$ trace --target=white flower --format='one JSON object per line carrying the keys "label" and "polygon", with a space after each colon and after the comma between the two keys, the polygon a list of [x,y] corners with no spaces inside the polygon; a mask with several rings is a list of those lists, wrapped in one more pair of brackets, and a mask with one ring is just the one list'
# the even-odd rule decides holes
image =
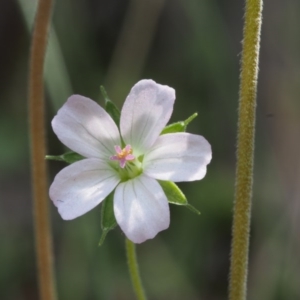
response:
{"label": "white flower", "polygon": [[172,113],[175,99],[175,92],[173,88],[158,84],[151,80],[141,80],[131,90],[122,108],[120,122],[120,131],[108,113],[94,101],[79,95],[72,95],[59,111],[52,121],[53,130],[64,145],[87,158],[69,165],[57,174],[50,188],[50,196],[63,219],[70,220],[83,215],[100,203],[114,190],[114,211],[117,222],[127,237],[135,243],[141,243],[154,237],[159,232],[168,228],[170,221],[169,207],[167,198],[156,179],[178,182],[200,180],[206,175],[206,166],[211,160],[211,146],[202,136],[186,133],[174,133],[159,135],[169,120]]}

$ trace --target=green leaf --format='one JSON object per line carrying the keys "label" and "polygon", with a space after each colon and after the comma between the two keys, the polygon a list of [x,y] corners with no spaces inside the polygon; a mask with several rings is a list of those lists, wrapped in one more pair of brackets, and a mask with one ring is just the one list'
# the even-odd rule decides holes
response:
{"label": "green leaf", "polygon": [[174,182],[168,181],[164,181],[158,180],[158,181],[162,188],[170,203],[178,205],[187,205],[188,203],[188,202],[185,196],[179,188]]}
{"label": "green leaf", "polygon": [[184,122],[182,121],[174,123],[173,123],[167,126],[162,130],[161,135],[164,134],[172,133],[183,132],[185,131]]}
{"label": "green leaf", "polygon": [[117,125],[119,128],[120,120],[120,111],[114,103],[110,100],[104,87],[102,86],[100,86],[100,88],[103,98],[104,96],[105,104],[105,109],[109,115],[110,115]]}
{"label": "green leaf", "polygon": [[190,204],[188,204],[185,206],[193,212],[199,215],[201,214],[199,210],[198,210],[193,206]]}
{"label": "green leaf", "polygon": [[99,243],[99,247],[103,244],[107,234],[110,230],[114,229],[117,225],[117,224],[114,213],[113,207],[114,191],[110,194],[110,195],[106,197],[102,204],[101,217],[101,222],[102,234]]}
{"label": "green leaf", "polygon": [[191,205],[189,204],[184,194],[183,193],[175,183],[170,181],[164,181],[158,180],[158,181],[162,188],[170,204],[181,205],[185,206],[191,210],[199,215],[200,215],[200,212],[195,208]]}
{"label": "green leaf", "polygon": [[71,164],[80,160],[84,159],[85,157],[77,153],[73,152],[67,152],[67,153],[60,155],[56,156],[48,155],[47,154],[45,158],[48,160],[50,160],[63,161],[69,164]]}
{"label": "green leaf", "polygon": [[184,121],[180,121],[175,123],[173,123],[167,126],[162,130],[161,134],[175,133],[180,132],[185,132],[188,124],[194,119],[196,118],[198,114],[196,113],[195,113],[189,117],[189,118]]}

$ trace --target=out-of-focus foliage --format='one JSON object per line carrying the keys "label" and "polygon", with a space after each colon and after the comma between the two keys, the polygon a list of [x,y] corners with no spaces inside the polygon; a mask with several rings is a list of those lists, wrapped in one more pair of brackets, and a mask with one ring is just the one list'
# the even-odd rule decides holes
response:
{"label": "out-of-focus foliage", "polygon": [[[197,110],[198,116],[189,126],[189,131],[205,136],[212,145],[213,159],[203,181],[179,185],[190,203],[201,210],[200,216],[178,206],[171,206],[171,227],[153,240],[138,246],[138,258],[149,299],[203,299],[207,300],[226,299],[227,291],[231,230],[232,205],[234,189],[236,123],[243,13],[243,1],[197,0],[128,0],[124,1],[84,0],[56,1],[53,23],[58,44],[49,43],[52,54],[47,77],[47,104],[49,153],[59,155],[65,151],[51,130],[50,123],[58,107],[65,102],[69,92],[76,93],[104,102],[98,87],[103,84],[111,98],[120,108],[131,86],[140,78],[151,78],[158,82],[175,88],[177,97],[172,122],[185,119]],[[263,16],[261,58],[258,93],[256,150],[249,280],[249,300],[273,300],[300,299],[299,277],[300,263],[299,223],[300,217],[299,187],[300,161],[300,108],[299,103],[300,37],[298,32],[300,4],[298,0],[276,1],[265,0]],[[27,124],[27,79],[30,42],[29,25],[17,1],[1,0],[0,5],[0,227],[0,300],[38,299],[33,233]],[[134,299],[127,271],[123,234],[119,229],[111,231],[102,247],[97,247],[101,235],[100,206],[83,216],[71,222],[62,221],[49,199],[53,223],[56,274],[59,299],[89,299],[118,300]],[[50,180],[65,164],[61,162],[50,162]],[[25,0],[27,12],[34,1]]]}

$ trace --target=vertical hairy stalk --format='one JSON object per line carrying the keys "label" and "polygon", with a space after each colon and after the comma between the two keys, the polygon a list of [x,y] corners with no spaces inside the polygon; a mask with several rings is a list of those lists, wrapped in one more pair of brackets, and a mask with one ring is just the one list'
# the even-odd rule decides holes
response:
{"label": "vertical hairy stalk", "polygon": [[134,243],[127,239],[126,240],[126,248],[127,258],[130,276],[136,296],[137,300],[146,300],[146,298],[142,284],[139,272],[139,270],[136,255],[136,248]]}
{"label": "vertical hairy stalk", "polygon": [[34,219],[38,272],[40,300],[52,300],[56,299],[54,284],[52,248],[51,229],[48,208],[48,192],[47,169],[45,159],[46,149],[45,126],[45,114],[44,95],[43,74],[44,64],[50,20],[52,8],[52,0],[39,0],[38,5],[33,33],[30,60],[29,91],[29,116],[30,126],[31,148],[32,181],[34,208]]}
{"label": "vertical hairy stalk", "polygon": [[249,241],[251,210],[251,205],[253,178],[254,137],[255,135],[255,115],[257,84],[259,57],[260,39],[262,12],[262,0],[246,0],[246,7],[241,65],[238,123],[237,160],[235,194],[234,213],[232,234],[233,234],[231,254],[231,265],[230,274],[229,297],[232,300],[242,300],[246,299],[246,294],[248,263]]}

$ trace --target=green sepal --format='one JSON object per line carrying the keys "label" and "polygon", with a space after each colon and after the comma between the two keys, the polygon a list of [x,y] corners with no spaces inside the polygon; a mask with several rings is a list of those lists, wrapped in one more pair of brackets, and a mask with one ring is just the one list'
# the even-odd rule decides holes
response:
{"label": "green sepal", "polygon": [[120,111],[114,103],[110,100],[104,87],[105,86],[100,86],[100,88],[103,98],[104,96],[105,104],[105,109],[109,115],[110,115],[117,125],[119,128],[120,120]]}
{"label": "green sepal", "polygon": [[178,205],[187,205],[188,203],[188,202],[184,194],[183,193],[175,183],[170,181],[166,181],[158,180],[158,181],[162,188],[170,203]]}
{"label": "green sepal", "polygon": [[185,196],[178,186],[173,182],[169,181],[164,181],[158,180],[158,181],[164,192],[167,198],[169,203],[177,205],[181,205],[185,206],[197,214],[200,215],[200,213],[196,208],[189,204]]}
{"label": "green sepal", "polygon": [[174,133],[181,132],[185,132],[188,124],[194,119],[196,118],[198,114],[196,113],[195,113],[189,117],[189,118],[184,121],[180,121],[175,123],[173,123],[167,126],[162,130],[161,135],[163,134]]}
{"label": "green sepal", "polygon": [[101,224],[102,234],[99,243],[99,247],[103,244],[107,234],[110,230],[114,229],[117,225],[117,224],[114,213],[113,207],[114,191],[111,194],[106,197],[102,204],[101,215]]}
{"label": "green sepal", "polygon": [[77,153],[73,152],[67,152],[67,153],[60,155],[56,156],[50,155],[46,155],[45,159],[50,160],[63,161],[69,164],[71,164],[80,160],[84,159],[85,157]]}

